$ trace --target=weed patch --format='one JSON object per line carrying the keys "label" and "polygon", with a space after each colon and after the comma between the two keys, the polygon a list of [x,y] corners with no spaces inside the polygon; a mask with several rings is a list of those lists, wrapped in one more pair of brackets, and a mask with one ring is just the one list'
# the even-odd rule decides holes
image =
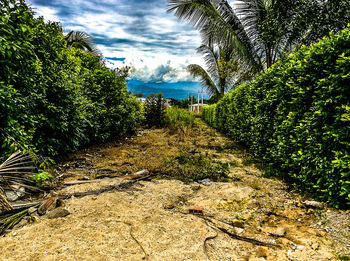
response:
{"label": "weed patch", "polygon": [[230,163],[222,163],[218,161],[214,161],[210,160],[209,156],[205,154],[201,153],[197,153],[193,154],[187,151],[181,151],[172,157],[166,157],[164,160],[165,171],[164,175],[182,180],[186,182],[191,181],[195,181],[207,178],[217,181],[223,181],[228,178],[228,174],[230,170]]}

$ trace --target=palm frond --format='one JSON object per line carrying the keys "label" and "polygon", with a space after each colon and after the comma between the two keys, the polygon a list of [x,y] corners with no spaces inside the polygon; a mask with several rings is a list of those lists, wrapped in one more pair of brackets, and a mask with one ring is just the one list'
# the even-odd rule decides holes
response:
{"label": "palm frond", "polygon": [[258,57],[254,52],[253,46],[249,42],[249,38],[244,36],[245,34],[243,27],[227,2],[223,0],[221,1],[216,0],[211,1],[207,0],[169,0],[168,12],[174,12],[175,16],[188,22],[200,31],[205,44],[212,42],[214,42],[226,47],[230,46],[234,48],[238,56],[244,61],[248,61],[249,66],[258,70],[261,69],[261,65],[259,64]]}
{"label": "palm frond", "polygon": [[210,96],[214,96],[217,97],[219,96],[219,92],[216,86],[213,81],[205,70],[200,66],[196,64],[189,64],[187,68],[190,74],[194,77],[195,77],[199,78],[202,86]]}
{"label": "palm frond", "polygon": [[68,47],[69,46],[71,46],[82,50],[86,50],[92,53],[97,56],[101,55],[100,54],[100,52],[97,48],[93,42],[92,38],[88,33],[80,31],[70,31],[66,37]]}
{"label": "palm frond", "polygon": [[25,216],[29,215],[29,209],[32,207],[36,207],[40,206],[43,202],[36,202],[32,203],[26,204],[25,205],[24,207],[16,208],[9,210],[0,214],[0,235],[4,234],[8,229],[11,229],[22,220]]}
{"label": "palm frond", "polygon": [[6,210],[12,210],[13,208],[9,202],[8,202],[6,197],[5,197],[4,193],[0,187],[0,211],[2,207],[3,208]]}
{"label": "palm frond", "polygon": [[201,45],[201,46],[197,48],[197,52],[201,53],[203,56],[204,60],[206,64],[208,74],[209,74],[215,83],[217,78],[219,78],[218,71],[219,71],[219,67],[218,63],[219,55],[218,50],[214,50],[214,48],[213,46]]}
{"label": "palm frond", "polygon": [[0,165],[0,188],[8,187],[16,192],[16,188],[12,187],[15,185],[19,185],[33,191],[41,191],[32,180],[33,174],[37,173],[37,169],[33,164],[32,157],[28,154],[24,154],[20,151],[17,151],[10,156],[7,160]]}
{"label": "palm frond", "polygon": [[17,224],[28,214],[29,210],[30,209],[25,209],[1,220],[0,221],[0,235],[1,235],[7,230],[12,228]]}

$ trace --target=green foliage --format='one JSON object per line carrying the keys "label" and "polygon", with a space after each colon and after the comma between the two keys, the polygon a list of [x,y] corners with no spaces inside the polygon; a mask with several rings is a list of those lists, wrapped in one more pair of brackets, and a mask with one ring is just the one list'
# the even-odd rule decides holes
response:
{"label": "green foliage", "polygon": [[197,181],[202,179],[209,178],[216,181],[221,181],[227,178],[230,170],[230,166],[231,165],[219,162],[214,162],[210,160],[209,156],[201,153],[194,154],[186,151],[181,151],[173,157],[165,159],[165,163],[168,167],[167,176],[174,177],[182,180],[186,182],[191,181]]}
{"label": "green foliage", "polygon": [[181,133],[179,134],[187,135],[189,131],[194,124],[195,118],[194,113],[191,112],[186,110],[175,107],[170,108],[170,107],[165,109],[165,124],[169,127],[171,131]]}
{"label": "green foliage", "polygon": [[151,93],[148,97],[147,95],[144,105],[144,111],[145,119],[144,123],[149,127],[160,127],[164,125],[165,100],[163,99],[162,94],[163,93],[155,94]]}
{"label": "green foliage", "polygon": [[0,145],[1,149],[0,158],[5,158],[13,151],[19,149],[48,157],[56,158],[63,154],[76,150],[79,146],[97,141],[103,141],[109,138],[121,136],[128,132],[135,131],[141,119],[140,105],[135,98],[131,97],[127,91],[125,82],[126,74],[108,69],[101,58],[73,47],[68,47],[60,25],[52,22],[45,23],[42,18],[34,18],[34,12],[21,0],[12,0],[0,3],[0,65]]}
{"label": "green foliage", "polygon": [[225,49],[217,47],[202,45],[196,51],[203,54],[206,64],[207,70],[203,69],[200,65],[194,64],[188,65],[187,69],[192,76],[200,79],[201,85],[211,97],[213,99],[216,101],[223,97],[226,91],[232,87],[232,83],[235,81],[236,75],[239,69],[238,62],[232,58],[232,51],[228,48]]}
{"label": "green foliage", "polygon": [[[188,22],[201,32],[202,42],[206,44],[216,44],[221,47],[232,49],[231,58],[235,58],[239,63],[240,73],[236,74],[240,81],[244,81],[259,72],[270,67],[281,58],[287,54],[299,48],[303,44],[310,44],[327,35],[332,31],[339,32],[345,28],[350,18],[350,0],[344,0],[251,0],[244,0],[236,1],[232,9],[232,1],[220,0],[168,0],[168,12],[174,12],[175,16]],[[195,68],[198,73],[199,68]],[[204,80],[209,82],[208,78]]]}
{"label": "green foliage", "polygon": [[338,35],[333,34],[310,47],[303,47],[259,75],[252,83],[243,85],[231,92],[215,105],[203,108],[203,117],[208,123],[234,139],[248,145],[254,153],[270,165],[270,169],[278,170],[280,174],[292,181],[301,189],[310,191],[317,197],[326,201],[336,207],[344,207],[350,204],[350,149],[349,106],[350,84],[350,28],[344,30]]}
{"label": "green foliage", "polygon": [[42,171],[38,173],[33,176],[33,180],[40,186],[41,185],[46,181],[48,181],[52,179],[53,177],[52,175],[44,171]]}

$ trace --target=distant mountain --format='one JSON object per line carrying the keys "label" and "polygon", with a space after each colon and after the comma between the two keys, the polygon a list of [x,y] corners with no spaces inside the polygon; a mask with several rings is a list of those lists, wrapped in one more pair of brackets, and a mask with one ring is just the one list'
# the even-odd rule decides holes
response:
{"label": "distant mountain", "polygon": [[[173,98],[178,100],[182,100],[187,98],[189,93],[197,97],[197,90],[201,91],[201,86],[199,82],[178,82],[174,83],[160,82],[161,83],[153,82],[144,82],[134,79],[130,79],[127,84],[128,90],[134,93],[143,93],[145,97],[152,93],[159,93],[159,92],[163,93],[163,96],[167,98]],[[204,92],[204,99],[209,99],[208,95]]]}

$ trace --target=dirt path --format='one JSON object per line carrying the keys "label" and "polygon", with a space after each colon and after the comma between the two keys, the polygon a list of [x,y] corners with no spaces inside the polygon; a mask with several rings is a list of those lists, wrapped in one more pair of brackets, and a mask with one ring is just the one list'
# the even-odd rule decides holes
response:
{"label": "dirt path", "polygon": [[[247,159],[247,154],[231,142],[201,123],[185,138],[169,134],[167,130],[148,130],[133,138],[87,149],[70,156],[71,160],[63,163],[55,171],[65,181],[86,178],[99,178],[95,183],[67,186],[56,192],[60,194],[66,194],[90,191],[125,182],[124,175],[143,169],[147,169],[158,176],[150,181],[142,181],[134,184],[130,189],[77,198],[73,197],[65,201],[65,208],[72,213],[65,218],[49,219],[44,216],[37,222],[12,231],[0,240],[0,260],[7,260],[337,260],[339,255],[348,254],[350,248],[349,235],[349,212],[335,210],[326,208],[322,210],[307,208],[301,203],[306,199],[279,180],[263,178],[261,171]],[[161,179],[160,173],[167,177],[171,170],[168,159],[184,151],[205,153],[210,160],[230,163],[230,178],[225,182],[203,182],[205,185],[194,182],[185,183],[179,180]],[[205,217],[209,217],[213,224],[199,216],[188,214],[188,209],[191,205],[203,207]],[[255,239],[253,243],[231,237],[221,230],[225,230],[243,239]],[[277,229],[286,231],[279,237],[269,234]],[[260,246],[255,242],[263,242],[269,246]]]}

